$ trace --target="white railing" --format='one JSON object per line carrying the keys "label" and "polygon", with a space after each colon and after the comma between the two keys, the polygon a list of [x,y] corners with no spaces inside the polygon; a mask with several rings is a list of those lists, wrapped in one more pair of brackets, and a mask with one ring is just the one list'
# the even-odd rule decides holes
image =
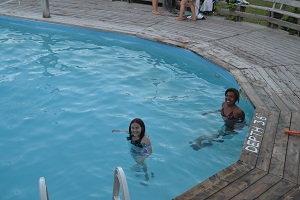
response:
{"label": "white railing", "polygon": [[[113,194],[112,199],[113,200],[120,200],[120,187],[122,190],[122,200],[130,200],[128,187],[126,177],[124,172],[122,168],[121,167],[117,167],[114,172]],[[49,200],[48,193],[48,191],[45,178],[44,177],[40,177],[39,182],[40,200]]]}
{"label": "white railing", "polygon": [[40,198],[40,200],[49,200],[47,187],[45,178],[44,177],[40,177],[39,182]]}
{"label": "white railing", "polygon": [[130,200],[128,187],[126,177],[124,172],[122,168],[121,167],[117,167],[115,170],[114,175],[113,194],[112,200],[120,200],[120,196],[119,195],[120,191],[120,187],[121,185],[122,193],[122,200]]}

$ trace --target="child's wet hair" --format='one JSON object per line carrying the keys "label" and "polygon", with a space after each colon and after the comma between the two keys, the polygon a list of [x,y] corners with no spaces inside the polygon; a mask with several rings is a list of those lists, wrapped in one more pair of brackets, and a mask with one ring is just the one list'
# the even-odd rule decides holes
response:
{"label": "child's wet hair", "polygon": [[136,123],[140,125],[141,127],[141,133],[140,137],[138,141],[139,142],[141,141],[145,134],[145,125],[142,119],[138,118],[134,118],[131,122],[129,126],[129,137],[128,135],[127,140],[131,140],[132,142],[132,138],[131,125],[134,123]]}
{"label": "child's wet hair", "polygon": [[235,96],[235,101],[238,102],[239,102],[239,95],[240,97],[239,92],[237,89],[233,88],[230,88],[226,90],[225,93],[225,97],[228,92],[233,92]]}

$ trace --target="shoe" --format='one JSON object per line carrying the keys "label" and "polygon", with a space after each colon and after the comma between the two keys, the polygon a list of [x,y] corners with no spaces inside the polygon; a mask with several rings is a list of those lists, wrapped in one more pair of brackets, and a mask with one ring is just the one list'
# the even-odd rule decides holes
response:
{"label": "shoe", "polygon": [[241,4],[250,5],[248,4],[250,3],[245,0],[240,0]]}
{"label": "shoe", "polygon": [[[201,14],[199,13],[197,16],[197,20],[205,20],[205,17]],[[192,16],[187,16],[188,19],[192,18],[190,17]]]}
{"label": "shoe", "polygon": [[205,18],[200,12],[197,16],[197,19],[200,20],[205,20]]}

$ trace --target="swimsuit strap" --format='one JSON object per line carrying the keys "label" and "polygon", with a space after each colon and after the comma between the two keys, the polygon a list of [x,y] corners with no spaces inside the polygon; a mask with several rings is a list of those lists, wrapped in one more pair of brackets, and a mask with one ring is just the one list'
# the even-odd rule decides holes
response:
{"label": "swimsuit strap", "polygon": [[224,107],[226,106],[223,106],[221,111],[221,115],[225,117],[230,120],[235,119],[234,116],[233,111],[234,111],[234,107],[233,109],[228,115],[225,115],[224,111]]}
{"label": "swimsuit strap", "polygon": [[221,110],[221,115],[224,116],[225,116],[224,111],[224,107],[226,106],[223,106]]}
{"label": "swimsuit strap", "polygon": [[234,114],[233,116],[233,111],[231,111],[227,116],[228,119],[235,119]]}
{"label": "swimsuit strap", "polygon": [[131,141],[131,143],[135,146],[140,147],[138,148],[143,148],[143,145],[139,142],[136,140],[135,141]]}

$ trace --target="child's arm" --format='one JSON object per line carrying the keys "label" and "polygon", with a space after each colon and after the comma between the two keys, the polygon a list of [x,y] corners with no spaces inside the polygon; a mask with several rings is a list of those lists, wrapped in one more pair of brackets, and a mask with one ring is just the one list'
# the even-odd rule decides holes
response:
{"label": "child's arm", "polygon": [[146,136],[144,140],[141,141],[146,144],[148,151],[148,153],[144,156],[138,159],[139,162],[142,162],[148,157],[152,154],[152,148],[151,144],[150,139]]}
{"label": "child's arm", "polygon": [[124,132],[129,133],[129,131],[127,130],[112,130],[112,132]]}
{"label": "child's arm", "polygon": [[202,114],[204,116],[208,114],[214,113],[221,112],[221,109],[218,109],[220,110],[210,111],[206,112]]}

